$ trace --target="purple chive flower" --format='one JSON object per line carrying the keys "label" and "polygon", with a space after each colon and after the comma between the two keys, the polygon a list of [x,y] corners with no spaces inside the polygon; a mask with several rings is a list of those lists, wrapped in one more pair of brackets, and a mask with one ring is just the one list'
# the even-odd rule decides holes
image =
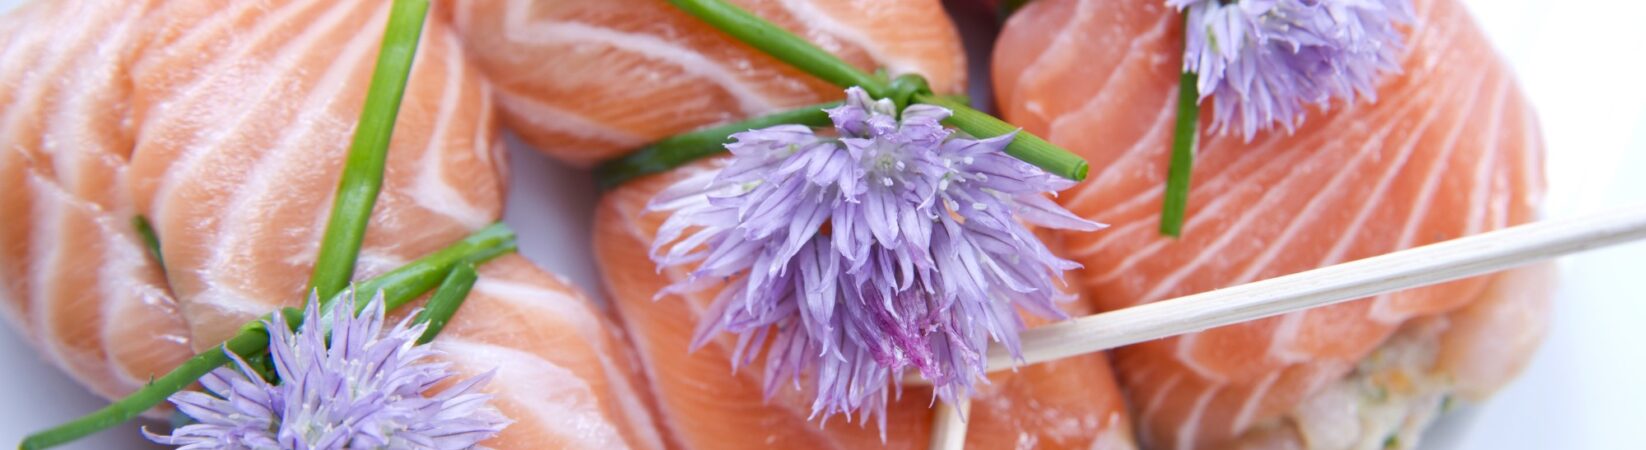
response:
{"label": "purple chive flower", "polygon": [[1249,140],[1258,131],[1279,123],[1291,132],[1303,120],[1308,103],[1327,108],[1333,97],[1353,102],[1357,96],[1375,101],[1376,83],[1383,74],[1399,73],[1398,57],[1404,43],[1396,24],[1410,23],[1413,16],[1411,0],[1165,0],[1168,5],[1187,12],[1184,70],[1199,74],[1198,89],[1201,99],[1216,95],[1213,128],[1221,133],[1235,128]]}
{"label": "purple chive flower", "polygon": [[[490,396],[476,392],[490,374],[465,380],[429,397],[424,393],[454,375],[442,364],[425,362],[436,350],[415,344],[426,325],[409,326],[408,318],[384,333],[384,302],[380,292],[357,317],[347,308],[335,308],[329,345],[320,320],[306,320],[295,335],[278,312],[264,324],[271,330],[270,350],[279,385],[266,380],[246,361],[231,353],[238,369],[220,368],[199,380],[209,393],[186,391],[173,395],[169,400],[197,423],[181,426],[168,437],[143,431],[154,442],[190,449],[248,448],[252,449],[468,449],[499,432],[510,422],[486,403]],[[311,296],[304,317],[319,318],[318,302]],[[352,294],[337,301],[353,304]]]}
{"label": "purple chive flower", "polygon": [[694,348],[722,332],[738,333],[733,368],[751,363],[763,353],[767,395],[787,381],[814,391],[813,416],[860,412],[866,422],[878,414],[883,428],[889,381],[911,369],[932,380],[943,398],[970,393],[984,372],[984,353],[991,339],[1017,351],[1017,336],[1024,327],[1017,308],[1049,318],[1064,317],[1055,303],[1069,296],[1060,290],[1062,273],[1079,265],[1055,256],[1025,224],[1072,230],[1097,230],[1101,225],[1079,218],[1044,196],[1074,184],[1002,153],[1012,135],[980,140],[957,136],[939,123],[952,112],[936,106],[912,105],[898,115],[891,101],[870,99],[862,89],[851,88],[844,105],[829,111],[835,129],[820,134],[805,126],[786,125],[736,134],[720,170],[698,173],[658,194],[649,208],[672,212],[655,239],[651,257],[662,267],[697,265],[688,277],[658,295],[698,292],[716,283],[725,283],[694,335]]}

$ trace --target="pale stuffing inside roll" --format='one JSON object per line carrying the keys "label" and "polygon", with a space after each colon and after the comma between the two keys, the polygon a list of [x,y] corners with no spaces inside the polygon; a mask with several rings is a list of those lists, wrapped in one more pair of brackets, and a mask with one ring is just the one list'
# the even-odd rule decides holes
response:
{"label": "pale stuffing inside roll", "polygon": [[1465,308],[1449,314],[1411,321],[1355,367],[1349,375],[1326,385],[1298,404],[1290,413],[1253,428],[1240,438],[1241,449],[1415,449],[1424,431],[1457,401],[1481,401],[1513,378],[1530,359],[1546,330],[1551,290],[1555,274],[1552,266],[1544,265],[1501,274],[1482,297]]}

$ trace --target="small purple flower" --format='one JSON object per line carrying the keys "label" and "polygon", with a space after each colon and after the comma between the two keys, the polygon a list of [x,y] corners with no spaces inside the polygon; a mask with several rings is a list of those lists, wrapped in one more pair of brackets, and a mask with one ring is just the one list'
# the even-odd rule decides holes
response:
{"label": "small purple flower", "polygon": [[[150,440],[187,449],[245,448],[250,449],[468,449],[501,431],[510,421],[486,404],[491,395],[476,392],[490,374],[459,382],[437,394],[425,397],[425,392],[453,376],[444,364],[425,362],[437,351],[415,343],[426,327],[421,324],[410,327],[408,318],[384,333],[384,303],[380,292],[357,317],[346,307],[336,308],[332,316],[332,331],[328,344],[321,320],[306,320],[295,335],[278,312],[264,324],[271,330],[270,350],[279,385],[264,379],[248,362],[230,353],[238,369],[220,368],[199,380],[209,393],[186,391],[173,395],[169,400],[197,423],[181,426],[168,437],[143,431]],[[304,317],[319,318],[318,302],[311,296]],[[336,301],[354,304],[352,293]]]}
{"label": "small purple flower", "polygon": [[1201,99],[1216,95],[1213,128],[1221,133],[1237,128],[1249,141],[1258,131],[1279,123],[1291,132],[1303,120],[1308,103],[1327,108],[1333,97],[1353,102],[1357,96],[1376,101],[1375,85],[1383,74],[1400,72],[1398,57],[1404,42],[1397,25],[1412,22],[1411,0],[1165,0],[1168,5],[1187,12],[1184,70],[1199,74],[1198,89]]}
{"label": "small purple flower", "polygon": [[859,412],[866,422],[878,414],[883,427],[889,382],[911,369],[933,381],[941,397],[969,394],[984,372],[984,353],[991,339],[1017,352],[1022,323],[1017,308],[1049,318],[1063,318],[1055,302],[1069,298],[1061,289],[1063,272],[1079,266],[1054,255],[1025,224],[1072,230],[1096,230],[1101,225],[1079,218],[1044,196],[1074,184],[1002,153],[1013,135],[980,140],[957,136],[939,123],[952,112],[932,105],[912,105],[899,114],[889,100],[873,100],[861,89],[851,88],[844,105],[828,111],[834,123],[833,131],[820,134],[805,126],[787,125],[735,134],[721,169],[697,173],[658,194],[649,208],[673,213],[660,228],[651,253],[659,268],[696,265],[691,275],[658,295],[699,292],[719,282],[724,285],[694,335],[694,349],[723,331],[739,334],[733,368],[748,364],[764,353],[766,393],[789,381],[814,391],[813,416]]}

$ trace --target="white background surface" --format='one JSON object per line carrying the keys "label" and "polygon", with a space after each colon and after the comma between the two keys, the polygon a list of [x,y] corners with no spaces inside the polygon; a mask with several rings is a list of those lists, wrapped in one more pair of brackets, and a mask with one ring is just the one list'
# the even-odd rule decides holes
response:
{"label": "white background surface", "polygon": [[[1623,0],[1465,0],[1518,72],[1521,83],[1539,109],[1548,143],[1551,188],[1546,209],[1552,218],[1646,203],[1646,24],[1646,2]],[[1646,292],[1639,283],[1646,274],[1646,244],[1634,244],[1572,257],[1562,261],[1562,280],[1551,334],[1526,374],[1490,402],[1449,418],[1438,428],[1425,447],[1470,449],[1637,448],[1646,442],[1646,336]],[[589,224],[594,202],[589,176],[561,167],[517,145],[511,148],[513,185],[506,218],[520,233],[524,254],[594,292],[601,286],[590,258]],[[52,368],[45,365],[17,335],[0,331],[0,448],[12,446],[25,433],[58,423],[104,405]],[[88,449],[144,448],[131,425],[69,447]],[[0,11],[21,1],[0,0]]]}

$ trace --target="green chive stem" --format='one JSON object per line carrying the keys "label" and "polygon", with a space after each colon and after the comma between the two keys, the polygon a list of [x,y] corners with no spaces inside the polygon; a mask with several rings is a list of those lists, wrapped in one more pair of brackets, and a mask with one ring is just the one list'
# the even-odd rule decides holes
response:
{"label": "green chive stem", "polygon": [[1005,150],[1007,154],[1034,165],[1050,173],[1075,181],[1084,180],[1089,170],[1088,163],[1083,159],[1011,124],[948,98],[921,93],[914,96],[916,102],[945,107],[954,113],[946,122],[978,138],[994,137],[1014,132],[1018,133]]}
{"label": "green chive stem", "polygon": [[474,264],[465,262],[454,267],[433,294],[423,310],[414,319],[414,323],[427,323],[427,327],[417,342],[420,345],[429,343],[436,337],[465,301],[478,276]]}
{"label": "green chive stem", "polygon": [[[993,137],[1020,129],[956,101],[940,102],[941,98],[924,90],[924,82],[907,75],[900,78],[914,78],[919,89],[894,90],[916,86],[886,81],[883,77],[870,75],[790,32],[724,0],[670,0],[670,3],[727,34],[799,69],[843,88],[859,86],[875,98],[892,98],[901,106],[912,97],[915,101],[947,107],[956,113],[948,123],[974,136]],[[1084,180],[1088,165],[1079,157],[1026,132],[1019,132],[1007,149],[1007,153],[1054,174],[1077,181]]]}
{"label": "green chive stem", "polygon": [[[124,398],[81,418],[29,436],[20,444],[19,449],[30,450],[43,449],[60,445],[125,422],[156,406],[209,372],[229,362],[225,349],[243,357],[249,357],[267,351],[269,334],[260,320],[249,323],[220,347],[204,351]],[[516,249],[515,235],[505,225],[496,224],[479,231],[460,241],[393,271],[363,282],[357,288],[364,292],[383,291],[387,310],[391,310],[405,304],[431,289],[451,272],[455,266],[477,264]],[[296,327],[303,319],[302,311],[287,307],[288,326]]]}
{"label": "green chive stem", "polygon": [[[478,231],[461,241],[395,270],[358,284],[352,289],[356,292],[373,293],[381,291],[384,297],[387,310],[392,310],[436,287],[456,265],[467,262],[478,265],[503,254],[514,251],[517,247],[516,236],[505,224],[497,223]],[[355,296],[355,313],[362,311],[371,299],[370,295]],[[330,313],[336,306],[335,302],[323,300],[321,306],[322,317],[331,317]]]}
{"label": "green chive stem", "polygon": [[819,49],[811,43],[776,25],[724,0],[670,0],[671,4],[747,44],[821,79],[841,87],[860,86],[875,98],[883,98],[888,95],[886,82],[862,71],[829,52]]}
{"label": "green chive stem", "polygon": [[329,298],[344,289],[351,278],[369,219],[382,185],[388,147],[410,72],[429,5],[429,0],[394,0],[362,112],[336,193],[335,200],[309,285],[322,298]]}
{"label": "green chive stem", "polygon": [[1171,157],[1168,172],[1159,232],[1166,236],[1180,237],[1187,207],[1194,154],[1196,150],[1199,132],[1198,75],[1191,72],[1186,72],[1181,75],[1178,97],[1178,106]]}
{"label": "green chive stem", "polygon": [[[782,111],[737,122],[705,128],[665,138],[622,157],[604,163],[594,168],[594,175],[600,189],[608,190],[637,178],[674,169],[702,158],[722,153],[732,134],[757,129],[786,124],[794,124],[815,127],[827,126],[832,123],[824,110],[839,106],[842,102],[837,101],[818,104]],[[949,101],[965,104],[969,102],[968,97],[962,95],[944,96]]]}
{"label": "green chive stem", "polygon": [[602,189],[609,189],[635,178],[667,171],[704,157],[722,152],[731,134],[783,124],[797,124],[818,127],[831,124],[825,109],[839,106],[841,102],[820,103],[737,122],[702,129],[665,138],[621,158],[604,163],[595,169],[595,178]]}
{"label": "green chive stem", "polygon": [[160,267],[163,274],[165,270],[164,261],[162,256],[160,244],[157,234],[148,220],[143,215],[137,215],[132,218],[133,225],[147,249],[155,259],[156,262]]}
{"label": "green chive stem", "polygon": [[44,449],[67,443],[93,433],[125,422],[152,408],[173,394],[187,387],[209,372],[229,362],[230,358],[224,351],[232,351],[240,355],[247,355],[266,350],[268,343],[268,334],[266,330],[259,329],[253,332],[243,332],[226,342],[221,347],[208,350],[191,358],[165,375],[155,379],[136,392],[96,412],[51,429],[28,436],[20,445],[18,449],[27,450]]}

